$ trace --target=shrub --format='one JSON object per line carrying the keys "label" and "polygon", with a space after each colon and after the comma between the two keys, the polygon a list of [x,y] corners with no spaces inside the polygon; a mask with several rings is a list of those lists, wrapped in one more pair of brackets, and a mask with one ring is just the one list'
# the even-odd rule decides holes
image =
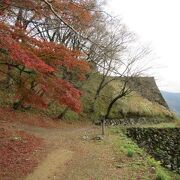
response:
{"label": "shrub", "polygon": [[127,156],[129,157],[133,157],[134,153],[135,152],[131,149],[128,149]]}
{"label": "shrub", "polygon": [[162,171],[158,170],[160,171],[157,171],[156,178],[156,180],[169,180],[169,176],[167,176],[167,174]]}

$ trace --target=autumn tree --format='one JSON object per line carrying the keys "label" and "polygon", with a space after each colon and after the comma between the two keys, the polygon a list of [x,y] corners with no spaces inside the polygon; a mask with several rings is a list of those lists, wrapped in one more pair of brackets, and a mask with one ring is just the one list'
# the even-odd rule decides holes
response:
{"label": "autumn tree", "polygon": [[1,0],[0,13],[1,13],[0,22],[0,56],[1,74],[6,75],[7,87],[11,86],[15,89],[16,99],[14,106],[15,110],[25,103],[36,105],[45,106],[55,101],[66,106],[65,110],[69,108],[77,112],[81,110],[80,103],[80,98],[81,94],[79,90],[79,82],[85,79],[87,74],[90,70],[89,63],[94,65],[97,71],[101,73],[102,77],[100,84],[98,85],[94,100],[94,105],[101,93],[102,89],[112,81],[108,77],[115,74],[119,76],[125,76],[134,62],[133,58],[127,56],[130,42],[134,40],[133,33],[129,32],[123,24],[118,22],[106,13],[103,12],[96,0],[92,1],[84,0],[56,0],[52,1],[44,0],[26,0],[22,1],[14,0]]}
{"label": "autumn tree", "polygon": [[[73,30],[81,24],[88,23],[88,20],[84,18],[85,13],[90,19],[91,15],[86,8],[81,9],[81,5],[84,6],[84,1],[55,1],[51,2],[42,0],[36,1],[31,0],[19,1],[14,0],[10,1],[2,1],[0,9],[1,13],[0,24],[0,62],[1,68],[0,72],[10,79],[16,94],[17,101],[13,104],[15,109],[19,108],[23,104],[31,104],[45,107],[52,99],[71,108],[73,110],[77,112],[81,111],[80,98],[81,94],[79,90],[73,86],[73,84],[63,77],[63,70],[73,73],[73,77],[78,81],[85,79],[85,74],[89,71],[89,67],[87,63],[82,60],[83,54],[77,49],[73,49],[57,42],[53,42],[50,38],[43,38],[42,35],[44,30],[39,25],[44,24],[44,20],[47,21],[47,17],[55,17],[65,25],[70,27]],[[35,35],[36,31],[42,31]],[[55,13],[53,9],[50,7],[55,7]],[[53,34],[49,31],[49,35]],[[77,33],[78,29],[74,32]]]}

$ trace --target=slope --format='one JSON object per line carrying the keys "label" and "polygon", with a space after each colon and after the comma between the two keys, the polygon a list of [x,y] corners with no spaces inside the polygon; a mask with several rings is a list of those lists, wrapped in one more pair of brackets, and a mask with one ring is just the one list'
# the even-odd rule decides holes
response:
{"label": "slope", "polygon": [[[162,96],[156,86],[153,86],[150,88],[147,87],[146,82],[144,89],[142,86],[141,89],[141,93],[140,91],[140,87],[139,89],[135,88],[133,92],[127,96],[123,98],[118,100],[114,105],[110,115],[110,118],[121,118],[125,116],[129,116],[129,115],[137,117],[137,116],[146,117],[160,117],[164,118],[166,117],[170,118],[174,116],[172,114],[167,107],[166,103],[162,97]],[[113,81],[104,88],[95,104],[95,112],[92,111],[93,102],[97,88],[98,85],[101,79],[101,75],[97,73],[94,73],[88,80],[84,85],[82,89],[83,89],[84,95],[82,99],[84,107],[84,110],[82,114],[81,113],[82,117],[87,117],[88,116],[93,118],[91,119],[98,119],[98,117],[106,111],[108,105],[114,96],[121,90],[122,84],[120,77]],[[145,80],[143,80],[142,84],[143,84]]]}
{"label": "slope", "polygon": [[166,100],[171,110],[174,111],[180,118],[180,93],[175,93],[163,91],[162,92],[161,90],[162,94]]}

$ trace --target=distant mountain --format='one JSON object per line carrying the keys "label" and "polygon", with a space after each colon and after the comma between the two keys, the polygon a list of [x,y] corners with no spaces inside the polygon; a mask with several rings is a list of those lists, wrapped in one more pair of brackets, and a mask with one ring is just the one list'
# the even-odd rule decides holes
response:
{"label": "distant mountain", "polygon": [[179,116],[180,118],[180,93],[175,93],[163,91],[161,91],[162,94],[168,105],[170,109],[176,113],[178,117]]}

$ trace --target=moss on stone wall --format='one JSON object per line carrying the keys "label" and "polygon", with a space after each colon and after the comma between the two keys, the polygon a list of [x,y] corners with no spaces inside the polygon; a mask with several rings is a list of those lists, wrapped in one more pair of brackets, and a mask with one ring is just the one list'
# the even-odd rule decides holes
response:
{"label": "moss on stone wall", "polygon": [[180,175],[180,136],[179,138],[180,132],[180,128],[127,128],[126,131],[127,136],[132,138],[132,139],[136,141],[139,146],[145,148],[146,151],[150,154],[156,159],[161,161],[162,165],[166,167],[171,170],[178,172]]}

